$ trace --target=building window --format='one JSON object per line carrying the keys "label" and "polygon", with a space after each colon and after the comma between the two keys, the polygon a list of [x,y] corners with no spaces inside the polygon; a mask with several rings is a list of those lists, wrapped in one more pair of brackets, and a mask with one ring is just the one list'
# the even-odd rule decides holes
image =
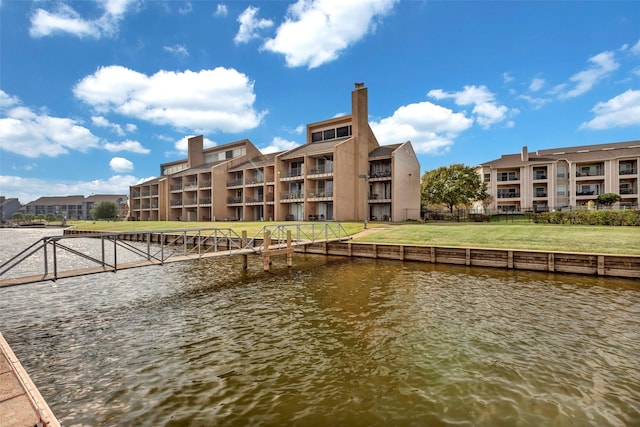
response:
{"label": "building window", "polygon": [[229,150],[225,152],[225,159],[232,159],[233,157],[233,151],[231,150]]}
{"label": "building window", "polygon": [[341,127],[337,128],[337,136],[338,138],[345,137],[349,136],[351,133],[350,129],[352,128],[349,126],[343,126],[345,127]]}
{"label": "building window", "polygon": [[564,167],[557,167],[557,178],[560,179],[566,178],[566,168]]}
{"label": "building window", "polygon": [[491,180],[491,174],[489,173],[485,173],[484,176],[484,181],[486,182],[490,182]]}
{"label": "building window", "polygon": [[329,130],[325,130],[323,136],[325,141],[326,140],[335,139],[335,129],[331,129]]}
{"label": "building window", "polygon": [[559,185],[557,186],[557,190],[556,192],[558,197],[566,197],[566,186],[564,185]]}
{"label": "building window", "polygon": [[322,132],[313,132],[311,136],[312,142],[318,142],[322,141]]}

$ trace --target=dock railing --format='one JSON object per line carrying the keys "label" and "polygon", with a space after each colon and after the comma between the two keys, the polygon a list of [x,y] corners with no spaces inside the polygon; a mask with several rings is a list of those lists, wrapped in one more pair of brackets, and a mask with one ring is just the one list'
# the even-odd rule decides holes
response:
{"label": "dock railing", "polygon": [[64,235],[42,237],[0,265],[0,287],[36,282],[110,271],[115,272],[124,269],[225,255],[260,253],[266,250],[263,237],[268,230],[272,246],[284,246],[289,232],[294,247],[323,241],[344,240],[350,238],[341,223],[294,223],[265,225],[254,236],[250,237],[231,228],[176,229],[120,232],[84,232],[80,230],[67,230]]}

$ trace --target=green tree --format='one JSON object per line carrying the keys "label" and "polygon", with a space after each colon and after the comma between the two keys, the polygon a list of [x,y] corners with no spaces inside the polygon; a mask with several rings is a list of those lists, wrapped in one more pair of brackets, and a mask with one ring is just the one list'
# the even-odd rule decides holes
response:
{"label": "green tree", "polygon": [[16,221],[20,221],[24,220],[25,216],[21,213],[20,212],[16,212],[12,214],[12,219]]}
{"label": "green tree", "polygon": [[608,207],[612,206],[614,204],[619,201],[621,197],[617,194],[613,193],[603,193],[598,196],[597,199],[598,204],[604,205]]}
{"label": "green tree", "polygon": [[118,214],[116,204],[112,202],[101,202],[94,208],[93,213],[93,218],[97,220],[100,219],[113,219],[117,218]]}
{"label": "green tree", "polygon": [[45,218],[47,222],[51,222],[55,221],[55,215],[50,213],[51,214],[46,214]]}
{"label": "green tree", "polygon": [[467,206],[471,204],[475,201],[484,200],[488,198],[487,188],[486,183],[482,182],[479,176],[473,168],[460,164],[454,164],[447,167],[444,166],[434,170],[428,171],[422,176],[421,185],[421,195],[423,207],[433,204],[441,204],[447,206],[451,213],[456,206]]}

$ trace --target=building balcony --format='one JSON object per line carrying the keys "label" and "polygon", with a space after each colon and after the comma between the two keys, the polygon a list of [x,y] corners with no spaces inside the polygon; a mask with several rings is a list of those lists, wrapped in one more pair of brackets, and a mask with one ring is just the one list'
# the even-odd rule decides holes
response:
{"label": "building balcony", "polygon": [[185,185],[184,186],[184,191],[194,191],[198,189],[198,187],[197,183],[190,183]]}
{"label": "building balcony", "polygon": [[637,170],[634,168],[625,168],[619,170],[619,175],[633,175],[637,174]]}
{"label": "building balcony", "polygon": [[255,197],[247,197],[245,200],[246,203],[249,204],[263,203],[264,201],[264,197],[262,196],[257,196]]}
{"label": "building balcony", "polygon": [[320,190],[322,191],[313,192],[309,192],[307,196],[308,200],[317,201],[323,201],[332,199],[333,195],[333,191],[324,191]]}
{"label": "building balcony", "polygon": [[172,200],[170,204],[172,208],[173,207],[182,207],[183,205],[183,203],[181,199],[179,200]]}
{"label": "building balcony", "polygon": [[170,192],[177,192],[182,191],[182,184],[175,184],[170,186]]}
{"label": "building balcony", "polygon": [[283,202],[302,201],[304,197],[304,192],[300,191],[295,191],[293,192],[283,193],[280,198],[281,202]]}
{"label": "building balcony", "polygon": [[538,198],[544,198],[548,197],[548,193],[546,192],[538,192],[534,193],[533,197]]}
{"label": "building balcony", "polygon": [[598,170],[584,171],[576,171],[576,177],[579,178],[589,177],[598,176],[602,176],[604,175],[604,171],[600,169],[596,169]]}
{"label": "building balcony", "polygon": [[533,176],[533,180],[537,180],[535,181],[542,180],[546,180],[548,179],[547,174],[534,174]]}
{"label": "building balcony", "polygon": [[212,182],[210,181],[203,181],[201,182],[200,183],[199,188],[204,189],[206,189],[211,188],[212,184]]}
{"label": "building balcony", "polygon": [[520,193],[518,192],[506,192],[502,193],[497,193],[497,198],[502,199],[507,199],[520,198]]}
{"label": "building balcony", "polygon": [[246,186],[262,186],[264,183],[264,179],[262,178],[254,178],[247,181]]}
{"label": "building balcony", "polygon": [[638,194],[638,192],[636,188],[620,188],[619,190],[619,194],[622,195],[633,195]]}
{"label": "building balcony", "polygon": [[227,181],[226,186],[227,188],[231,187],[235,187],[242,186],[243,184],[243,180],[241,179],[235,179],[237,180],[233,180]]}
{"label": "building balcony", "polygon": [[227,204],[230,205],[236,205],[240,204],[240,206],[243,202],[243,201],[242,197],[231,197],[227,198]]}

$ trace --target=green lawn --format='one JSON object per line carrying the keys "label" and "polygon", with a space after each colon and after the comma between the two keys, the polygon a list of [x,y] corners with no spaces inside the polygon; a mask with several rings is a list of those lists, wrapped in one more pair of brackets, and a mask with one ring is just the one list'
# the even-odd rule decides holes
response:
{"label": "green lawn", "polygon": [[[371,223],[367,234],[355,236],[354,242],[419,244],[439,246],[457,246],[581,252],[640,255],[640,228],[634,227],[551,225],[528,223],[485,223],[401,224]],[[276,224],[267,222],[121,222],[85,221],[69,223],[81,229],[109,231],[141,231],[165,229],[202,228],[232,228],[238,233],[246,229],[250,237],[256,235],[264,225]],[[363,231],[363,223],[346,222],[341,224],[347,233],[352,235]],[[291,222],[286,225],[302,224],[297,222]],[[320,223],[306,223],[308,225]]]}

